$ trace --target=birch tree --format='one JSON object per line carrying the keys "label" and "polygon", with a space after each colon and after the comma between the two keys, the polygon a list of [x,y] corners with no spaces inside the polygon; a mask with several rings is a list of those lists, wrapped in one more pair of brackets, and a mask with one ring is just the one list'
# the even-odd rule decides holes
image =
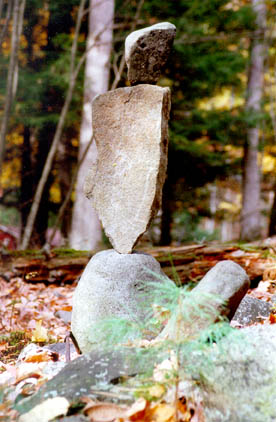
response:
{"label": "birch tree", "polygon": [[[90,0],[89,21],[89,31],[87,41],[87,51],[85,71],[84,96],[82,118],[79,143],[79,160],[82,156],[92,137],[92,101],[94,97],[107,91],[109,80],[109,67],[112,42],[112,30],[114,11],[114,0]],[[97,158],[96,144],[93,142],[86,155],[79,169],[76,186],[76,193],[72,219],[72,224],[70,236],[70,243],[72,248],[79,249],[94,249],[101,240],[101,226],[95,211],[92,207],[91,202],[84,196],[83,189],[84,180],[91,165]]]}
{"label": "birch tree", "polygon": [[[260,169],[258,161],[259,142],[260,134],[259,124],[257,123],[252,127],[248,127],[247,132],[247,142],[245,147],[244,160],[243,189],[243,197],[241,223],[241,240],[252,240],[260,237],[261,231],[260,220]],[[266,24],[266,6],[264,0],[252,0],[252,6],[256,16],[256,27],[253,36],[251,48],[249,73],[248,80],[248,90],[246,104],[246,109],[249,115],[251,112],[253,115],[261,111],[261,104],[263,92],[264,70],[264,64],[266,48],[265,43],[264,36]]]}

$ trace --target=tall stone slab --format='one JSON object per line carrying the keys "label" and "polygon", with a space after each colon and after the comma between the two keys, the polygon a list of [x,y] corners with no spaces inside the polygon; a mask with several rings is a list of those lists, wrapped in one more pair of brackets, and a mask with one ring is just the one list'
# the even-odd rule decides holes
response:
{"label": "tall stone slab", "polygon": [[168,22],[162,22],[143,29],[132,32],[125,40],[125,54],[128,71],[128,78],[131,84],[148,83],[153,84],[157,82],[160,77],[163,68],[167,61],[171,51],[176,32],[176,27],[172,24]]}
{"label": "tall stone slab", "polygon": [[93,103],[93,131],[98,151],[98,162],[89,172],[84,188],[87,197],[91,199],[101,221],[106,234],[109,238],[115,250],[120,253],[130,253],[140,237],[147,229],[152,219],[161,205],[162,189],[166,175],[168,139],[168,123],[170,108],[170,89],[145,84],[132,87],[120,88],[96,97]]}

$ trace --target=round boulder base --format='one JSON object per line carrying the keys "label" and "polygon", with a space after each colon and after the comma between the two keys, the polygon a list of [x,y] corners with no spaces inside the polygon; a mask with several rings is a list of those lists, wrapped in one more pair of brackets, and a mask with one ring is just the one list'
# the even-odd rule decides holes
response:
{"label": "round boulder base", "polygon": [[132,321],[143,321],[147,313],[151,310],[150,295],[151,286],[144,287],[146,282],[164,283],[167,277],[162,271],[159,263],[151,256],[145,253],[135,252],[131,254],[121,254],[112,249],[100,252],[93,256],[87,265],[78,284],[73,297],[73,305],[71,330],[82,352],[87,353],[101,345],[97,344],[100,340],[96,333],[95,327],[98,323],[107,318],[121,318]]}

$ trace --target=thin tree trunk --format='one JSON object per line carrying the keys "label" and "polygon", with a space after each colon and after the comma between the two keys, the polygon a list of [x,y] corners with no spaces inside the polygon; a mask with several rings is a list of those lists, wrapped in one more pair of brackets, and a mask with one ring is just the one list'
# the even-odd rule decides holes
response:
{"label": "thin tree trunk", "polygon": [[2,17],[3,6],[4,4],[4,0],[0,0],[0,20]]}
{"label": "thin tree trunk", "polygon": [[48,244],[45,244],[45,248],[50,247],[52,242],[54,238],[59,225],[62,219],[68,203],[69,203],[77,178],[79,168],[82,164],[84,160],[93,141],[93,138],[91,138],[81,158],[78,162],[77,166],[73,174],[69,189],[68,190],[66,194],[65,198],[59,210],[53,229],[52,233],[49,239]]}
{"label": "thin tree trunk", "polygon": [[[241,240],[253,240],[260,237],[261,233],[260,195],[260,170],[258,162],[259,140],[259,123],[254,127],[248,127],[247,132],[247,144],[245,148],[244,159],[243,190],[243,199],[241,223]],[[256,28],[252,42],[250,65],[248,83],[248,92],[246,106],[247,113],[257,113],[261,111],[261,103],[263,92],[265,49],[264,32],[266,24],[266,8],[264,0],[252,0],[253,9],[256,15]]]}
{"label": "thin tree trunk", "polygon": [[[90,0],[89,23],[89,31],[87,41],[87,53],[85,71],[84,96],[83,110],[80,134],[79,159],[83,156],[83,153],[92,138],[92,102],[95,96],[106,92],[108,88],[110,70],[109,66],[112,43],[112,28],[114,12],[114,0]],[[101,226],[97,215],[90,202],[83,194],[83,188],[84,180],[92,163],[96,161],[97,157],[97,151],[95,142],[93,142],[91,148],[89,148],[85,159],[79,169],[76,186],[76,197],[73,209],[72,224],[70,236],[70,246],[76,249],[95,249],[101,240]],[[95,37],[97,37],[97,41],[95,44]]]}
{"label": "thin tree trunk", "polygon": [[269,225],[268,234],[268,236],[275,236],[276,234],[276,192],[276,183],[274,186],[274,197],[273,204],[271,209]]}
{"label": "thin tree trunk", "polygon": [[[25,8],[26,0],[21,0],[20,5],[19,12],[17,29],[18,31],[17,35],[18,41],[18,45],[20,41],[20,37],[22,33],[23,28],[24,16],[24,12]],[[18,75],[19,71],[18,60],[18,53],[16,56],[16,60],[15,65],[13,82],[12,97],[12,101],[14,101],[16,95],[18,83]]]}
{"label": "thin tree trunk", "polygon": [[[6,14],[5,21],[1,30],[0,35],[0,52],[2,48],[2,44],[4,37],[5,37],[8,26],[12,13],[12,11],[14,0],[9,0],[8,3],[7,10]],[[2,18],[2,11],[1,9],[1,13],[0,17]],[[3,4],[2,7],[3,9]]]}
{"label": "thin tree trunk", "polygon": [[25,125],[24,129],[24,133],[23,144],[21,150],[21,177],[20,200],[21,226],[21,233],[26,224],[28,215],[31,207],[31,202],[33,193],[33,189],[34,177],[32,164],[31,159],[31,131],[29,127]]}
{"label": "thin tree trunk", "polygon": [[84,7],[86,0],[81,0],[78,12],[76,27],[74,38],[71,51],[70,76],[70,81],[65,101],[61,113],[52,144],[37,188],[34,199],[27,222],[20,247],[22,249],[26,249],[28,246],[36,217],[43,192],[46,183],[49,175],[57,148],[62,132],[67,114],[71,101],[78,73],[84,60],[82,57],[75,69],[75,64],[77,49],[78,37],[82,20]]}
{"label": "thin tree trunk", "polygon": [[172,181],[170,180],[168,176],[163,187],[162,210],[161,223],[160,228],[161,232],[160,236],[159,245],[164,246],[170,245],[172,241],[171,233],[172,215],[172,208],[171,204],[172,200],[171,195],[172,186],[170,182]]}
{"label": "thin tree trunk", "polygon": [[12,35],[11,44],[11,50],[8,73],[7,82],[7,88],[5,98],[5,103],[3,116],[1,124],[0,137],[0,173],[2,170],[2,166],[4,158],[5,146],[5,141],[8,128],[8,124],[12,105],[15,95],[16,87],[16,73],[18,59],[18,55],[19,41],[22,29],[22,24],[23,16],[24,12],[25,0],[14,0],[13,17]]}

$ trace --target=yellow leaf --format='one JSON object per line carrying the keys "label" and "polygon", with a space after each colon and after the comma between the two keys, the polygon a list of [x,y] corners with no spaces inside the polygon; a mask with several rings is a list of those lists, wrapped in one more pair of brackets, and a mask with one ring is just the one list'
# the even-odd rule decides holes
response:
{"label": "yellow leaf", "polygon": [[42,327],[42,321],[40,320],[36,322],[36,326],[34,330],[33,331],[31,340],[35,342],[45,342],[49,340],[49,339],[46,328]]}
{"label": "yellow leaf", "polygon": [[274,156],[267,154],[266,153],[263,157],[262,162],[262,169],[264,173],[267,173],[272,172],[275,170],[276,166],[276,159]]}
{"label": "yellow leaf", "polygon": [[151,412],[152,420],[155,422],[170,422],[174,420],[175,410],[175,408],[165,403],[161,403],[154,407]]}
{"label": "yellow leaf", "polygon": [[240,209],[239,205],[232,203],[224,201],[221,201],[218,207],[220,210],[224,210],[228,211],[232,213],[235,213],[240,211]]}
{"label": "yellow leaf", "polygon": [[41,403],[36,406],[27,413],[19,417],[19,422],[47,422],[57,417],[57,416],[66,415],[67,412],[70,405],[67,399],[63,397],[57,397],[48,399]]}
{"label": "yellow leaf", "polygon": [[149,395],[155,398],[160,398],[165,392],[166,391],[164,386],[160,384],[156,384],[152,386],[148,389]]}

